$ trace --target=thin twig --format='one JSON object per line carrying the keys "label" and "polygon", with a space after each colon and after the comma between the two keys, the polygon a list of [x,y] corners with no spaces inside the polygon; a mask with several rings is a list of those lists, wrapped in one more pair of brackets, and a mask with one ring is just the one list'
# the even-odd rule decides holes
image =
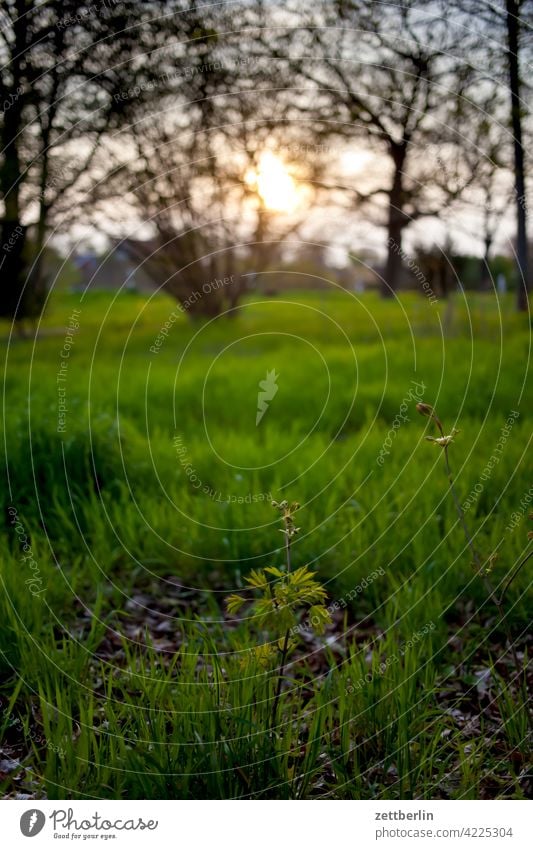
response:
{"label": "thin twig", "polygon": [[516,567],[507,580],[506,584],[505,584],[499,599],[502,604],[505,595],[510,585],[517,575],[521,569],[533,555],[533,550],[528,553]]}
{"label": "thin twig", "polygon": [[483,563],[475,545],[467,524],[464,514],[457,495],[450,466],[447,446],[445,446],[444,451],[446,469],[448,476],[450,490],[453,496],[457,512],[468,544],[472,553],[474,559],[474,563],[479,574],[484,583],[488,593],[497,607],[498,613],[508,641],[518,676],[522,675],[522,668],[516,652],[512,635],[502,602],[502,597],[498,598],[494,587],[491,581],[483,567]]}
{"label": "thin twig", "polygon": [[284,673],[290,635],[290,629],[287,629],[284,640],[281,656],[281,660],[274,701],[272,712],[271,727],[274,728],[276,723],[276,717],[281,691],[282,681]]}
{"label": "thin twig", "polygon": [[477,550],[465,519],[464,512],[460,503],[455,486],[450,464],[448,450],[448,446],[444,446],[444,450],[445,464],[450,490],[452,494],[458,516],[464,532],[464,534],[470,549],[476,566],[481,574],[482,568],[482,562],[479,554]]}
{"label": "thin twig", "polygon": [[[479,575],[483,581],[489,595],[496,607],[504,629],[519,680],[524,671],[518,658],[512,635],[502,602],[506,590],[515,575],[511,576],[500,598],[496,595],[495,589],[484,568],[482,559],[475,545],[473,537],[470,531],[461,505],[458,497],[450,464],[448,450],[448,444],[443,444],[446,473],[450,489],[459,519],[468,545],[473,557],[474,563]],[[443,439],[445,439],[445,435],[443,425],[433,409],[428,405],[419,405],[428,408],[420,411],[434,420]],[[523,561],[518,568],[524,565]]]}
{"label": "thin twig", "polygon": [[286,541],[286,546],[287,568],[287,573],[290,573],[291,569],[291,549],[290,551],[291,544],[290,529],[291,528],[287,527],[285,535]]}

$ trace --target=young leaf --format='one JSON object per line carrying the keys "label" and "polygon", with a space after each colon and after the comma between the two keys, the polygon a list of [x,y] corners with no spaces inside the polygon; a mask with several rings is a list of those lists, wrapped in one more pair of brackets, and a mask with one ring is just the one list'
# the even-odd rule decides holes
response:
{"label": "young leaf", "polygon": [[264,572],[257,570],[252,570],[249,576],[245,579],[248,584],[253,587],[259,589],[265,590],[268,586],[268,582],[264,573]]}
{"label": "young leaf", "polygon": [[286,576],[285,575],[279,568],[275,567],[271,566],[273,567],[265,567],[264,571],[278,578],[282,579]]}
{"label": "young leaf", "polygon": [[308,609],[308,618],[313,628],[317,634],[323,634],[325,630],[326,625],[330,624],[332,620],[329,611],[322,605],[314,605]]}
{"label": "young leaf", "polygon": [[233,594],[228,597],[226,602],[227,606],[228,613],[232,616],[237,614],[244,603],[245,599],[239,595]]}

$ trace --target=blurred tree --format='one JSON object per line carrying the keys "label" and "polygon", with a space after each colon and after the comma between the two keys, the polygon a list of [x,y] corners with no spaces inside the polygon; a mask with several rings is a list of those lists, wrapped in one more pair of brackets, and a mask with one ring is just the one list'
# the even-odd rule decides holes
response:
{"label": "blurred tree", "polygon": [[[416,270],[421,273],[423,282],[429,284],[430,290],[436,297],[447,298],[456,287],[457,281],[454,251],[451,240],[447,238],[444,246],[433,244],[429,246],[417,245],[413,251]],[[421,284],[420,274],[413,275],[419,288]],[[425,291],[423,285],[421,291]]]}
{"label": "blurred tree", "polygon": [[81,208],[78,201],[102,173],[99,160],[103,139],[127,120],[132,100],[123,94],[135,89],[135,103],[152,98],[153,85],[163,85],[158,69],[160,51],[176,33],[190,36],[198,30],[198,19],[193,6],[159,0],[107,0],[98,4],[65,0],[50,0],[44,3],[33,0],[0,0],[0,101],[3,107],[0,117],[0,174],[2,262],[1,271],[0,314],[17,319],[39,312],[47,291],[42,271],[43,244],[53,216],[56,224],[66,217],[71,224]]}
{"label": "blurred tree", "polygon": [[[533,41],[530,36],[533,23],[533,0],[502,0],[492,3],[481,0],[454,0],[452,7],[467,16],[467,21],[474,21],[480,39],[482,59],[487,74],[498,81],[505,91],[508,103],[507,119],[502,122],[508,126],[512,134],[508,141],[512,149],[514,180],[514,196],[517,232],[516,244],[517,306],[519,310],[526,310],[528,305],[528,293],[531,288],[531,271],[528,258],[527,241],[527,166],[525,136],[526,120],[530,115],[531,84],[528,76],[522,73],[523,64],[530,64]],[[494,111],[489,111],[490,116],[495,117]]]}
{"label": "blurred tree", "polygon": [[[497,235],[506,214],[509,210],[512,202],[512,152],[509,145],[510,137],[508,128],[497,119],[505,116],[505,103],[500,92],[494,90],[491,83],[490,95],[478,99],[479,112],[475,114],[478,122],[477,135],[478,139],[477,148],[479,156],[472,182],[467,195],[459,199],[450,216],[444,213],[442,217],[451,226],[453,217],[459,211],[464,213],[461,228],[463,232],[482,244],[482,254],[477,264],[478,268],[477,289],[488,290],[494,282],[491,273],[491,256]],[[474,212],[475,220],[469,224]]]}
{"label": "blurred tree", "polygon": [[528,291],[530,287],[530,281],[528,264],[527,229],[527,210],[525,172],[525,155],[523,139],[522,120],[523,101],[521,95],[520,50],[521,42],[525,29],[521,16],[526,12],[531,16],[533,9],[533,4],[524,0],[505,0],[505,18],[507,34],[507,58],[511,112],[511,123],[513,134],[517,231],[517,263],[519,278],[517,293],[519,310],[528,310]]}
{"label": "blurred tree", "polygon": [[[125,197],[136,218],[129,228],[144,233],[146,238],[125,239],[123,245],[159,286],[178,300],[190,316],[232,314],[246,290],[246,282],[280,261],[284,241],[298,230],[306,216],[316,176],[323,174],[324,158],[322,152],[306,148],[312,137],[308,128],[298,126],[289,131],[273,112],[270,96],[253,87],[250,63],[243,73],[243,60],[231,47],[220,42],[213,27],[220,21],[210,18],[209,55],[185,72],[178,62],[166,74],[174,83],[158,97],[157,106],[140,103],[135,107],[135,122],[123,133],[124,143],[109,151],[110,168],[94,193],[94,209],[99,219],[113,217],[113,205]],[[264,155],[268,153],[294,186],[294,193],[305,192],[307,202],[302,210],[272,210],[257,187]],[[112,235],[127,235],[129,230],[118,222]],[[298,155],[305,147],[306,157]]]}
{"label": "blurred tree", "polygon": [[[463,193],[473,180],[478,159],[476,109],[470,98],[477,76],[465,57],[475,36],[447,14],[447,3],[410,0],[388,5],[370,0],[319,0],[310,10],[298,1],[286,7],[276,19],[262,1],[255,5],[256,26],[261,28],[263,47],[275,61],[271,72],[293,90],[293,110],[297,108],[301,119],[313,120],[316,137],[353,141],[370,140],[375,150],[384,157],[380,178],[368,192],[352,185],[330,185],[332,189],[344,191],[357,208],[377,202],[381,223],[386,227],[388,248],[383,294],[391,296],[399,284],[402,264],[402,237],[410,222],[438,214]],[[472,134],[465,138],[465,126]]]}

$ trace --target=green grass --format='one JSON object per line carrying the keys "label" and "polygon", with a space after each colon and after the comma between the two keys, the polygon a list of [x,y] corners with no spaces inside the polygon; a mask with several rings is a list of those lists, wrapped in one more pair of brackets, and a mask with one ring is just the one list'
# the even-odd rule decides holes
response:
{"label": "green grass", "polygon": [[[149,350],[174,305],[165,297],[96,294],[51,298],[37,339],[12,339],[6,350],[2,566],[1,695],[6,746],[23,758],[24,779],[6,778],[3,789],[52,797],[167,798],[415,798],[524,797],[529,717],[503,647],[506,636],[481,581],[475,575],[447,488],[440,449],[423,440],[429,422],[416,414],[411,395],[405,421],[391,433],[389,453],[376,461],[410,388],[424,385],[423,400],[435,405],[448,430],[461,429],[451,455],[462,500],[474,490],[496,448],[498,459],[466,514],[483,555],[499,551],[492,578],[498,585],[524,552],[528,527],[524,498],[532,486],[526,457],[530,439],[529,324],[507,301],[479,295],[436,306],[408,294],[399,303],[335,292],[291,295],[266,301],[251,296],[235,317],[195,326],[180,317],[156,355]],[[242,666],[243,650],[265,639],[249,621],[225,621],[222,601],[253,567],[283,564],[282,540],[269,496],[300,501],[302,530],[294,549],[294,562],[315,567],[332,601],[353,597],[340,607],[332,645],[308,643],[291,669],[282,696],[282,724],[275,735],[267,730],[273,690],[263,670]],[[507,604],[509,624],[521,654],[532,607],[526,568],[510,589]],[[66,432],[58,433],[58,374],[68,318],[76,307],[81,313],[66,372]],[[41,595],[32,595],[26,582],[31,576],[6,510],[15,507],[39,569]],[[279,375],[277,393],[258,428],[255,424],[258,385],[273,368]],[[435,627],[401,655],[400,650],[430,621]],[[502,429],[512,410],[521,412],[502,444]],[[513,529],[508,526],[515,511],[526,515]],[[381,574],[361,590],[361,582],[379,568]],[[489,675],[486,692],[479,685],[481,673]]]}

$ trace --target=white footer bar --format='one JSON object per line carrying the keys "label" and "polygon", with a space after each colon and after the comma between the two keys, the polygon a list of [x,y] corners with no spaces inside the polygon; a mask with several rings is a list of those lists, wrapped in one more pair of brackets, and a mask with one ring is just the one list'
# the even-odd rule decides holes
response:
{"label": "white footer bar", "polygon": [[3,801],[0,807],[0,833],[5,847],[55,847],[67,844],[126,847],[183,847],[187,849],[321,849],[334,846],[350,849],[401,847],[416,849],[504,847],[511,849],[531,849],[533,845],[533,803],[525,801],[437,801],[433,802],[313,801],[85,801],[49,802]]}

